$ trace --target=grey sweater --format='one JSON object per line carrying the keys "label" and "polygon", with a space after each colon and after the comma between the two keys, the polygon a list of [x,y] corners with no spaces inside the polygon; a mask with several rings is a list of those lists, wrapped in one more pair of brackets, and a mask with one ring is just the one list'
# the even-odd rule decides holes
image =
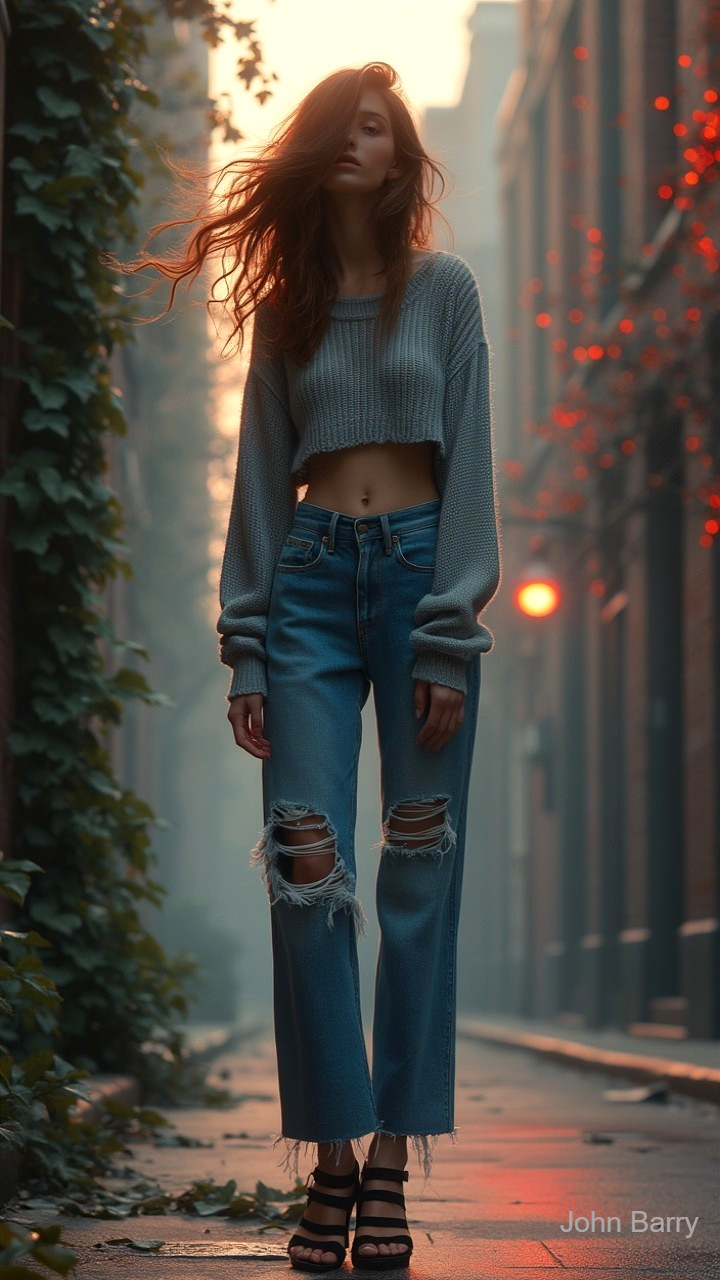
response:
{"label": "grey sweater", "polygon": [[330,305],[326,331],[310,362],[302,368],[269,348],[273,312],[266,299],[255,311],[249,369],[243,395],[235,482],[220,580],[220,659],[234,670],[227,698],[254,692],[267,696],[265,640],[268,609],[276,562],[293,522],[298,486],[307,483],[307,460],[315,454],[373,442],[434,442],[434,471],[441,502],[436,561],[430,588],[418,603],[409,642],[417,654],[412,676],[466,691],[466,662],[493,647],[493,634],[477,617],[497,591],[501,577],[492,398],[491,353],[480,290],[470,266],[456,254],[438,250],[431,252],[408,282],[395,332],[373,348],[373,319],[381,310],[382,294],[335,298]]}

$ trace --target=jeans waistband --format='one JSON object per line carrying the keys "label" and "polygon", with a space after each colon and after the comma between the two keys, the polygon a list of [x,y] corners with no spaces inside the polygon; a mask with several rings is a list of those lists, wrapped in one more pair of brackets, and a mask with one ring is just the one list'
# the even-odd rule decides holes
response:
{"label": "jeans waistband", "polygon": [[439,497],[430,501],[371,515],[352,516],[301,500],[296,506],[294,523],[314,531],[328,541],[328,551],[332,552],[336,543],[341,542],[357,543],[382,538],[386,553],[390,554],[393,533],[435,525],[439,522],[442,501]]}

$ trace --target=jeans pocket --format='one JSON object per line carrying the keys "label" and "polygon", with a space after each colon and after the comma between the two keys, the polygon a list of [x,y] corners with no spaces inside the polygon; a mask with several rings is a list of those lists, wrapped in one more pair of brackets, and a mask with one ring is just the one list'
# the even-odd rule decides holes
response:
{"label": "jeans pocket", "polygon": [[287,536],[280,553],[276,568],[280,570],[294,572],[302,572],[310,570],[319,565],[324,558],[327,548],[327,541],[319,535],[309,530],[293,530]]}
{"label": "jeans pocket", "polygon": [[406,530],[392,535],[395,557],[399,564],[405,568],[417,572],[432,573],[435,567],[437,548],[438,526],[434,524],[420,528]]}

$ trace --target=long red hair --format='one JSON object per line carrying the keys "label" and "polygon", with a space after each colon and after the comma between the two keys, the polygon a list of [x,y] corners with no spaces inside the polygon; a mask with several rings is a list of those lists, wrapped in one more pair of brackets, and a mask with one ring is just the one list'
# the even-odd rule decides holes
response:
{"label": "long red hair", "polygon": [[[399,176],[379,189],[374,210],[377,243],[388,279],[379,321],[394,324],[410,272],[410,247],[426,247],[431,236],[436,201],[432,198],[434,176],[445,191],[444,167],[424,150],[392,65],[372,61],[358,68],[342,68],[322,79],[281,123],[258,155],[238,158],[207,175],[168,159],[169,166],[179,177],[203,189],[203,203],[193,216],[154,225],[135,260],[123,263],[110,253],[101,254],[102,263],[127,274],[151,267],[173,282],[165,316],[173,305],[178,284],[185,278],[191,286],[209,255],[222,254],[222,272],[213,282],[208,307],[214,302],[217,283],[234,278],[223,304],[229,306],[233,326],[227,343],[238,333],[242,350],[244,324],[262,300],[268,297],[274,314],[272,345],[300,364],[307,363],[322,338],[328,307],[337,290],[330,239],[325,226],[322,180],[344,146],[365,86],[382,92],[391,121]],[[200,224],[183,247],[159,256],[146,248],[162,231],[196,222]],[[229,191],[217,193],[228,177]],[[207,181],[217,177],[208,197]],[[158,278],[142,294],[158,286]]]}

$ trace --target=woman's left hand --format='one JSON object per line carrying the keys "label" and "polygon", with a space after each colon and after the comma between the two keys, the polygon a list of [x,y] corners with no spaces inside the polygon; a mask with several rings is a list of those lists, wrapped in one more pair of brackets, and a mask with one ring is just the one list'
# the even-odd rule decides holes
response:
{"label": "woman's left hand", "polygon": [[428,710],[428,717],[417,738],[417,743],[427,749],[438,750],[459,730],[464,718],[465,693],[446,686],[416,679],[413,699],[416,715],[421,716]]}

